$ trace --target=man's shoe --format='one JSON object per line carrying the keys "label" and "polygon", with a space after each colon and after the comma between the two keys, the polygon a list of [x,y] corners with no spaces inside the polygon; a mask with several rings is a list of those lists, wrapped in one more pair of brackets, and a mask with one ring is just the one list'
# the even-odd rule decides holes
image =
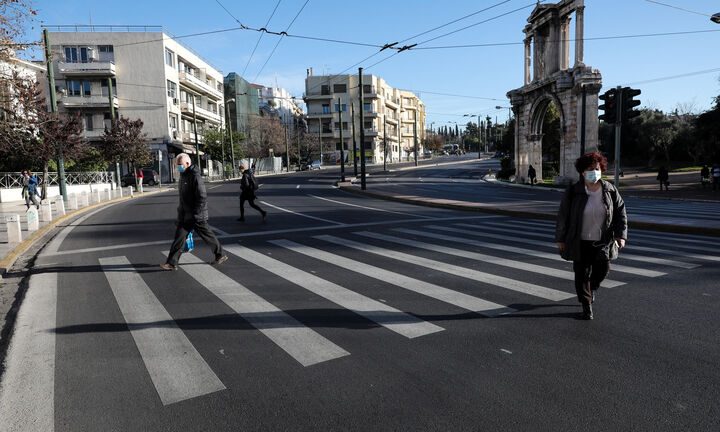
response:
{"label": "man's shoe", "polygon": [[591,304],[584,304],[582,305],[583,309],[583,319],[587,320],[591,320],[594,318]]}
{"label": "man's shoe", "polygon": [[226,261],[229,258],[225,255],[222,256],[214,260],[211,264],[214,265],[218,265]]}
{"label": "man's shoe", "polygon": [[267,216],[267,212],[265,211],[263,211],[262,216],[263,222],[266,221]]}
{"label": "man's shoe", "polygon": [[172,265],[168,263],[163,263],[165,264],[161,264],[160,267],[165,270],[174,270],[172,271],[178,270],[178,266],[176,265]]}
{"label": "man's shoe", "polygon": [[240,218],[235,219],[240,222],[244,222],[245,221],[244,217],[240,217]]}

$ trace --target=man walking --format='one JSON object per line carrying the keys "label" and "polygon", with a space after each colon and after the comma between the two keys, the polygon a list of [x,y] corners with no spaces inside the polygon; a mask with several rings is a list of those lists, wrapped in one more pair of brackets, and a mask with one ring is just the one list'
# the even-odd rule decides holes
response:
{"label": "man walking", "polygon": [[215,257],[211,264],[217,265],[227,260],[227,256],[224,253],[222,247],[208,225],[207,194],[198,166],[192,164],[189,155],[182,153],[176,157],[178,170],[180,174],[179,183],[179,199],[178,214],[176,222],[177,226],[174,239],[166,263],[159,266],[166,270],[177,270],[179,259],[182,253],[185,240],[189,232],[193,230],[210,246]]}
{"label": "man walking", "polygon": [[239,221],[244,221],[244,207],[245,201],[248,201],[250,206],[262,214],[263,221],[266,220],[267,213],[254,203],[256,197],[255,192],[258,188],[256,180],[251,169],[249,169],[243,164],[241,167],[242,176],[240,184],[241,191],[240,198],[240,218],[236,219]]}

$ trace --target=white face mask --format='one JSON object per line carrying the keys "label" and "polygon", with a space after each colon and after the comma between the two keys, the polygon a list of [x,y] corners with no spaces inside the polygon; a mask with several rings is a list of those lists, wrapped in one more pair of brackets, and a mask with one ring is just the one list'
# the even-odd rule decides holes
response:
{"label": "white face mask", "polygon": [[590,170],[586,172],[585,179],[591,183],[595,183],[599,181],[601,178],[601,171],[599,170]]}

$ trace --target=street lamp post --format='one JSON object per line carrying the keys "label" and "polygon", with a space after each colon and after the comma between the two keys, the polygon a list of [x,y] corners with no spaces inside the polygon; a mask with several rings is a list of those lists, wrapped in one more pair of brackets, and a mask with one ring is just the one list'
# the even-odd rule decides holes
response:
{"label": "street lamp post", "polygon": [[230,98],[225,101],[226,109],[226,113],[227,125],[229,133],[231,149],[231,154],[232,166],[233,178],[237,177],[236,170],[235,158],[234,153],[234,147],[232,130],[229,113],[229,102],[235,102],[235,98]]}

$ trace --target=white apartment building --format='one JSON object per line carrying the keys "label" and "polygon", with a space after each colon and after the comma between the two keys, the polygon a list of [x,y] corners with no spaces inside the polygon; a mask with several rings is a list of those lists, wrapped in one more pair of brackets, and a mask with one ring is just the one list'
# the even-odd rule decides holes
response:
{"label": "white apartment building", "polygon": [[[368,163],[382,163],[385,158],[384,140],[386,141],[387,161],[395,162],[413,157],[416,136],[419,156],[423,151],[422,144],[425,128],[425,106],[421,100],[411,92],[396,89],[388,85],[382,78],[372,75],[363,75],[364,119],[365,147],[365,158]],[[329,143],[335,150],[338,159],[341,147],[340,136],[340,127],[343,131],[344,150],[352,149],[353,141],[352,125],[355,121],[355,140],[358,158],[360,149],[360,94],[358,75],[346,75],[314,76],[310,68],[306,81],[306,91],[303,97],[306,103],[309,131],[313,133],[320,133],[323,141]],[[340,124],[339,110],[342,110],[342,124]],[[355,116],[353,121],[352,116],[353,107]],[[348,160],[352,163],[352,154]]]}
{"label": "white apartment building", "polygon": [[0,116],[5,111],[15,111],[16,109],[14,102],[16,95],[12,86],[13,77],[23,80],[38,82],[42,93],[42,97],[47,98],[47,82],[44,65],[36,62],[32,62],[12,56],[7,60],[0,60]]}
{"label": "white apartment building", "polygon": [[267,87],[253,83],[253,87],[257,88],[258,92],[258,100],[261,107],[268,107],[268,111],[272,112],[282,119],[284,125],[286,122],[291,130],[295,123],[292,118],[303,116],[303,110],[296,99],[286,89],[277,87]]}
{"label": "white apartment building", "polygon": [[80,112],[83,117],[86,137],[90,140],[99,140],[111,121],[109,86],[112,86],[113,102],[116,117],[122,116],[134,120],[140,118],[144,123],[144,131],[155,155],[155,167],[165,182],[177,178],[176,168],[171,159],[181,152],[196,154],[196,138],[194,125],[196,121],[203,169],[208,168],[202,149],[202,131],[208,128],[221,128],[224,122],[224,107],[223,76],[218,68],[162,27],[152,26],[73,26],[49,26],[59,111],[63,113]]}

